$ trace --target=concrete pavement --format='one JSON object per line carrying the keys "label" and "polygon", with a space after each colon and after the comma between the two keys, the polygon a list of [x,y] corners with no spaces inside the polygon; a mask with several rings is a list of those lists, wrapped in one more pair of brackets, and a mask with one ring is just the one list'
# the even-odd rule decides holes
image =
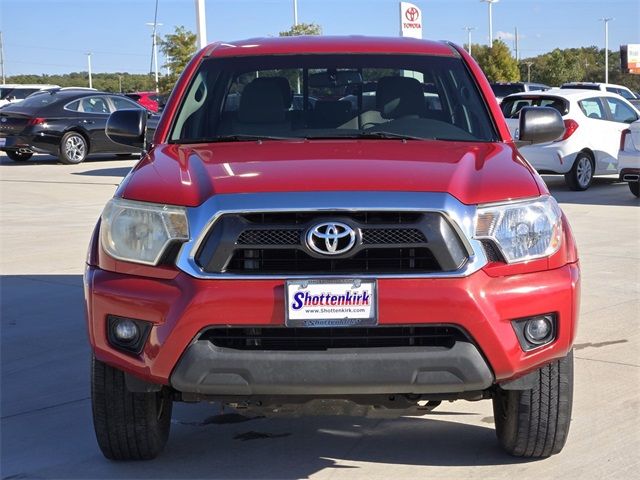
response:
{"label": "concrete pavement", "polygon": [[333,478],[395,479],[400,478],[632,478],[640,465],[640,205],[623,184],[600,178],[588,192],[569,192],[559,177],[544,177],[569,218],[579,245],[583,272],[582,316],[575,348],[576,381],[571,431],[563,453],[542,461],[523,461],[507,456],[496,445],[490,401],[445,403],[427,417],[392,420],[349,418],[257,419],[234,424],[235,417],[219,417],[218,405],[175,405],[171,436],[163,456],[151,462],[112,463],[103,458],[94,439],[89,398],[89,353],[83,317],[82,270],[87,244],[96,218],[121,179],[136,161],[92,161],[76,166],[56,165],[45,155],[23,165],[12,164],[4,155],[0,156],[0,337],[1,377],[0,472],[2,478]]}

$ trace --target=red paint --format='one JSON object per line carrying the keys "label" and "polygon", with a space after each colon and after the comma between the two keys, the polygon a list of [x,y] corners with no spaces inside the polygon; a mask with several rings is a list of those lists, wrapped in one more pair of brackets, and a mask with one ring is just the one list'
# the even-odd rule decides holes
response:
{"label": "red paint", "polygon": [[135,172],[117,193],[128,199],[188,206],[199,205],[214,194],[257,192],[329,191],[385,191],[448,192],[466,204],[486,203],[509,199],[539,196],[541,190],[534,179],[535,175],[511,144],[425,141],[365,140],[298,140],[292,141],[275,141],[187,145],[159,145],[136,166]]}

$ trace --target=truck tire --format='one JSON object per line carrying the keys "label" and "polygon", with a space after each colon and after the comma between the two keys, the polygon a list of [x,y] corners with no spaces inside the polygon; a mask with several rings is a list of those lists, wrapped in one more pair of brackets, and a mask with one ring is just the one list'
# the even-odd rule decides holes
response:
{"label": "truck tire", "polygon": [[579,152],[570,171],[565,174],[565,181],[571,190],[576,191],[583,191],[588,189],[592,183],[595,170],[595,165],[592,156],[587,152]]}
{"label": "truck tire", "polygon": [[99,446],[104,456],[112,460],[143,460],[155,458],[163,449],[168,439],[172,408],[172,401],[166,389],[156,393],[134,393],[127,390],[123,372],[93,358],[92,363],[91,393],[94,428]]}
{"label": "truck tire", "polygon": [[502,448],[513,456],[532,458],[543,458],[560,452],[565,444],[568,434],[571,418],[573,387],[573,354],[571,351],[567,356],[541,368],[538,372],[536,385],[531,390],[504,390],[497,386],[493,401],[493,405],[497,437]]}

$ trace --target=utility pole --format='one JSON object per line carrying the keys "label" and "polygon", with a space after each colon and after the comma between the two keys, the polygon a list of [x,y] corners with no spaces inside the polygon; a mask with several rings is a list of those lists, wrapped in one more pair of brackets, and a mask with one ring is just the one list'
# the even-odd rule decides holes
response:
{"label": "utility pole", "polygon": [[93,53],[90,52],[86,53],[88,62],[88,68],[89,84],[89,88],[93,88],[92,85],[92,69],[91,58],[92,54]]}
{"label": "utility pole", "polygon": [[485,2],[488,4],[488,8],[489,30],[489,46],[491,47],[493,43],[493,36],[492,15],[492,6],[493,4],[498,2],[500,0],[480,0],[481,2]]}
{"label": "utility pole", "polygon": [[195,0],[196,17],[197,29],[197,38],[198,46],[200,49],[204,48],[207,44],[206,20],[205,5],[205,0]]}
{"label": "utility pole", "polygon": [[466,26],[462,29],[467,31],[467,43],[468,47],[467,49],[470,56],[472,54],[471,39],[471,31],[476,29],[473,27]]}
{"label": "utility pole", "polygon": [[294,22],[294,26],[297,26],[298,24],[298,11],[297,0],[293,0],[293,8]]}
{"label": "utility pole", "polygon": [[121,93],[123,92],[122,87],[122,75],[118,75],[119,85],[119,92]]}
{"label": "utility pole", "polygon": [[519,45],[518,30],[516,26],[515,29],[515,56],[517,63],[519,60]]}
{"label": "utility pole", "polygon": [[5,71],[4,62],[4,50],[2,33],[0,30],[0,67],[2,80],[2,84],[6,83]]}
{"label": "utility pole", "polygon": [[604,29],[605,41],[605,83],[608,83],[609,72],[608,65],[608,56],[609,52],[608,41],[608,22],[615,19],[612,17],[606,17],[599,19],[604,22],[605,30]]}
{"label": "utility pole", "polygon": [[155,21],[153,22],[149,22],[145,25],[152,26],[152,42],[153,48],[152,53],[154,65],[155,79],[155,90],[157,94],[159,91],[159,78],[158,61],[157,38],[157,27],[164,25]]}
{"label": "utility pole", "polygon": [[527,82],[530,83],[531,81],[531,74],[530,76],[531,71],[531,67],[533,64],[533,62],[526,62],[527,70]]}

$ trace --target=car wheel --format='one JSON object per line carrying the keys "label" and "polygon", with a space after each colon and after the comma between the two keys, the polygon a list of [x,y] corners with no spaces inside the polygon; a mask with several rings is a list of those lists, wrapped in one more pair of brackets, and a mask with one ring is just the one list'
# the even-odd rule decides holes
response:
{"label": "car wheel", "polygon": [[541,368],[536,373],[537,379],[536,384],[531,390],[504,390],[497,386],[493,401],[493,406],[497,437],[502,448],[512,455],[520,457],[537,458],[547,457],[561,451],[567,439],[571,418],[573,387],[573,355],[571,351],[567,356]]}
{"label": "car wheel", "polygon": [[31,152],[23,152],[16,150],[6,150],[5,152],[9,159],[10,159],[15,162],[21,162],[29,160],[33,155],[33,153]]}
{"label": "car wheel", "polygon": [[94,428],[100,449],[106,458],[114,460],[142,460],[155,458],[163,449],[168,439],[172,409],[172,401],[166,389],[152,393],[131,392],[127,389],[123,372],[93,358],[92,363],[91,393]]}
{"label": "car wheel", "polygon": [[632,194],[636,196],[636,197],[640,197],[640,182],[632,182],[628,183],[629,188]]}
{"label": "car wheel", "polygon": [[80,134],[76,132],[67,132],[62,138],[60,145],[60,153],[59,158],[62,164],[79,164],[85,160],[89,152],[88,144],[85,138]]}
{"label": "car wheel", "polygon": [[593,180],[594,170],[594,162],[590,154],[581,151],[577,156],[571,169],[565,176],[565,180],[570,189],[576,191],[583,191],[589,188]]}

